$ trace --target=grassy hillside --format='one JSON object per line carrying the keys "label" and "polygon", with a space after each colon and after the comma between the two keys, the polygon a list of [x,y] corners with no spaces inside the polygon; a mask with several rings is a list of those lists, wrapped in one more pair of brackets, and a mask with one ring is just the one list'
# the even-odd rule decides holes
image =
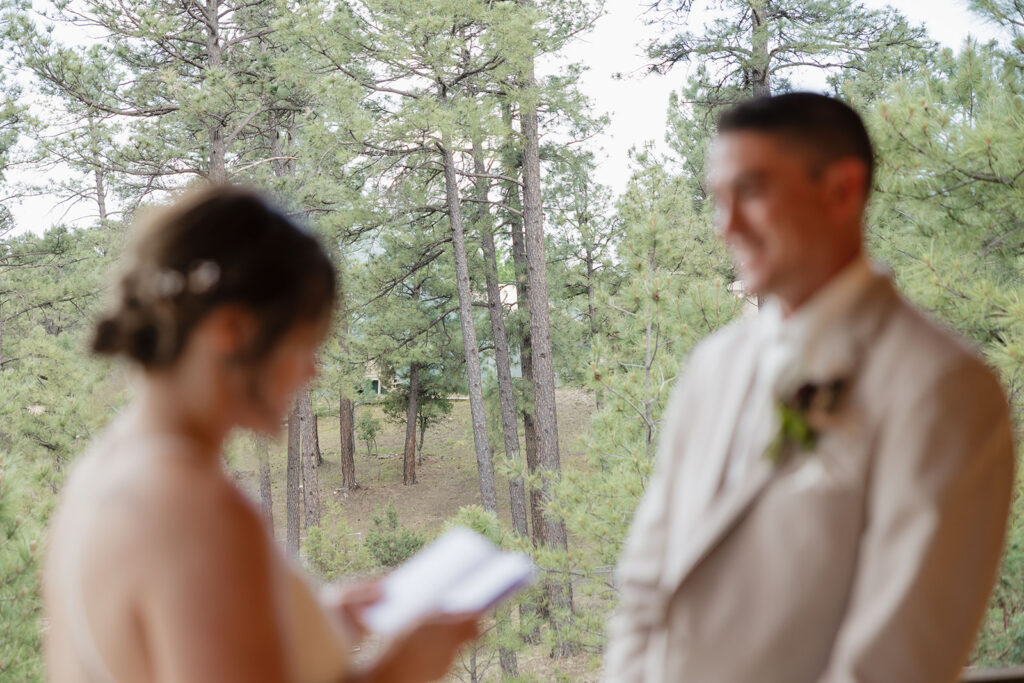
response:
{"label": "grassy hillside", "polygon": [[[356,420],[368,412],[380,420],[383,429],[377,439],[379,457],[367,453],[365,442],[358,442],[355,461],[358,489],[342,493],[339,457],[339,428],[337,415],[321,417],[318,423],[320,442],[324,462],[319,471],[321,501],[329,500],[341,506],[345,519],[355,532],[365,533],[370,526],[372,516],[390,500],[397,508],[402,525],[433,536],[462,506],[481,503],[468,401],[455,401],[451,415],[427,431],[423,451],[423,463],[417,467],[417,485],[403,486],[401,464],[405,426],[386,421],[379,405],[364,405],[356,408]],[[562,389],[557,392],[560,452],[564,469],[581,466],[584,457],[579,443],[594,408],[592,397],[575,389]],[[229,465],[245,488],[258,500],[258,468],[249,436],[240,436],[229,447]],[[283,539],[285,535],[285,496],[286,450],[283,438],[270,452],[276,538]],[[510,523],[507,480],[499,476],[496,482],[499,499],[499,514],[503,522]]]}

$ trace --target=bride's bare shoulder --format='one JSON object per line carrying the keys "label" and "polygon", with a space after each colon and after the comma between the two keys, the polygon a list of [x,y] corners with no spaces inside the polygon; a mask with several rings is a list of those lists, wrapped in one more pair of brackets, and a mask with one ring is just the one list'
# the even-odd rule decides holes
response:
{"label": "bride's bare shoulder", "polygon": [[201,552],[203,548],[248,543],[253,550],[262,543],[264,534],[259,514],[243,493],[221,471],[218,463],[205,460],[186,439],[145,440],[129,438],[99,442],[92,448],[69,484],[77,489],[74,495],[96,512],[96,522],[90,534],[104,551],[134,557],[136,562],[151,560],[159,564],[161,558],[179,556],[183,552]]}

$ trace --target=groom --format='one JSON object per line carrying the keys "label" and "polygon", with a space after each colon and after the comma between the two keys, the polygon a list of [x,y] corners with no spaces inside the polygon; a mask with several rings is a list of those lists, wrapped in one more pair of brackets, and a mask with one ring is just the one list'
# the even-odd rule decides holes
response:
{"label": "groom", "polygon": [[635,517],[618,572],[622,605],[609,624],[605,679],[611,682],[782,683],[939,683],[955,681],[968,655],[997,570],[1013,481],[1013,445],[1006,401],[997,379],[968,347],[902,300],[887,277],[873,270],[863,254],[862,225],[873,172],[872,146],[859,115],[839,101],[813,94],[795,93],[743,102],[723,115],[708,157],[716,223],[748,291],[768,300],[759,314],[716,333],[693,350],[664,414],[656,467]]}

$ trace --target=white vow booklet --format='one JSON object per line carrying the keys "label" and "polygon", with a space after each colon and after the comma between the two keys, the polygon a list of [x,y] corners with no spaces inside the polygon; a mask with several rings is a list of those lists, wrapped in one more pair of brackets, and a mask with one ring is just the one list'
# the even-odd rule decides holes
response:
{"label": "white vow booklet", "polygon": [[369,628],[382,635],[395,634],[422,617],[432,613],[482,612],[494,606],[504,598],[529,585],[535,579],[535,567],[526,554],[502,551],[481,535],[463,527],[455,527],[420,551],[382,580],[383,598],[364,612],[364,619]]}

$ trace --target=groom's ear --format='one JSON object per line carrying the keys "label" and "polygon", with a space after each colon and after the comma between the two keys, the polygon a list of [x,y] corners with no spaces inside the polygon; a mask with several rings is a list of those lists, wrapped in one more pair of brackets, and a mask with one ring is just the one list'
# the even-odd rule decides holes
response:
{"label": "groom's ear", "polygon": [[824,198],[833,219],[839,222],[860,221],[868,194],[868,169],[862,160],[854,157],[844,157],[828,164],[823,175],[823,186]]}

